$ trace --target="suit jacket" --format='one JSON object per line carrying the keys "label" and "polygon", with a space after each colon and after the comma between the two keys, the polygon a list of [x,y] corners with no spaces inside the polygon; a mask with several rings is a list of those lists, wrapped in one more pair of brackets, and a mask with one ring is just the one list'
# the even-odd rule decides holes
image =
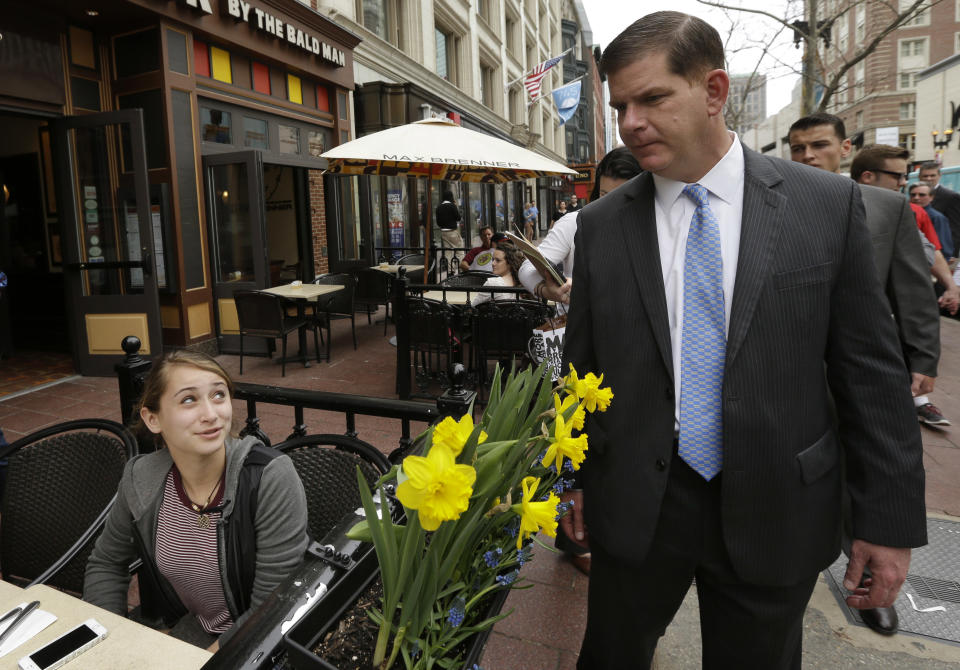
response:
{"label": "suit jacket", "polygon": [[[727,346],[723,388],[724,458],[721,485],[723,535],[734,569],[747,583],[789,585],[828,566],[839,553],[842,477],[852,497],[854,536],[877,544],[910,547],[926,543],[922,447],[897,336],[876,275],[859,189],[852,180],[805,166],[762,156],[745,148],[745,176],[741,239]],[[616,393],[609,409],[588,418],[589,454],[580,472],[590,539],[621,560],[639,563],[649,550],[666,484],[673,447],[676,386],[673,375],[670,333],[657,239],[652,175],[643,174],[581,210],[565,357],[582,373],[595,370]]]}
{"label": "suit jacket", "polygon": [[955,245],[960,245],[960,194],[940,184],[934,191],[934,197],[930,205],[946,216],[950,223],[952,237],[955,241]]}
{"label": "suit jacket", "polygon": [[908,371],[935,377],[940,353],[940,316],[927,262],[916,229],[916,223],[906,198],[902,195],[889,190],[861,184],[860,189],[866,215],[866,222],[872,241],[878,277],[889,304],[889,310],[895,318],[900,342]]}

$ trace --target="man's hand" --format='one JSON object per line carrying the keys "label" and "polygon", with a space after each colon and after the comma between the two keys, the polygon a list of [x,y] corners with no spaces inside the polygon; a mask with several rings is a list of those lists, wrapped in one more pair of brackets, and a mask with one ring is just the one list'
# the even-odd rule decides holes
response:
{"label": "man's hand", "polygon": [[955,284],[951,287],[946,289],[943,294],[939,297],[938,302],[940,307],[947,310],[952,315],[956,314],[960,305],[960,289]]}
{"label": "man's hand", "polygon": [[[897,548],[880,546],[856,538],[853,542],[843,585],[851,594],[846,599],[847,605],[859,609],[872,609],[892,606],[906,577],[910,561],[911,550],[907,548]],[[872,576],[861,582],[865,566],[869,568]]]}
{"label": "man's hand", "polygon": [[919,373],[911,373],[912,378],[911,391],[912,395],[915,397],[932,393],[934,389],[935,382],[935,378]]}
{"label": "man's hand", "polygon": [[570,297],[570,293],[572,289],[572,279],[568,278],[562,287],[550,280],[545,280],[541,293],[544,298],[560,303],[569,304]]}
{"label": "man's hand", "polygon": [[564,492],[560,497],[562,503],[573,502],[573,507],[566,512],[560,519],[560,524],[563,531],[570,540],[583,547],[589,550],[589,540],[583,514],[583,492],[580,490],[572,490]]}

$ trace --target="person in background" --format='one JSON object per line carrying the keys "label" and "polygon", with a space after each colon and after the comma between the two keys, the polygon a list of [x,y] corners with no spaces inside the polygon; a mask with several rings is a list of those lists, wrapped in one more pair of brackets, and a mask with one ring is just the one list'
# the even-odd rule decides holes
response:
{"label": "person in background", "polygon": [[477,270],[490,271],[490,266],[492,259],[490,252],[493,245],[492,242],[494,234],[492,227],[488,226],[482,226],[479,230],[481,245],[473,248],[466,253],[459,266],[462,272],[473,270]]}
{"label": "person in background", "polygon": [[525,211],[525,230],[524,234],[528,240],[534,239],[537,233],[539,213],[536,203],[531,201]]}
{"label": "person in background", "polygon": [[[521,285],[518,276],[518,272],[524,261],[524,257],[517,247],[504,236],[497,244],[492,253],[492,269],[494,276],[487,279],[483,285],[484,289],[500,287],[515,287]],[[475,306],[491,300],[505,300],[516,299],[517,295],[513,293],[495,293],[483,292],[474,296],[471,301],[471,305]]]}
{"label": "person in background", "polygon": [[157,614],[175,637],[215,650],[237,630],[239,624],[299,565],[308,543],[306,499],[301,481],[289,457],[262,445],[253,435],[238,440],[230,435],[233,415],[231,379],[220,365],[206,355],[179,349],[156,361],[145,383],[139,411],[140,427],[156,438],[159,449],[136,457],[126,464],[116,500],[86,566],[83,599],[125,617],[131,565],[138,557],[143,563],[138,576],[143,612]]}
{"label": "person in background", "polygon": [[443,201],[437,206],[436,213],[436,221],[441,233],[441,238],[442,242],[447,248],[458,249],[463,247],[463,241],[459,231],[461,216],[459,209],[454,201],[454,196],[451,190],[445,190],[442,195]]}
{"label": "person in background", "polygon": [[910,185],[908,190],[911,203],[923,208],[930,219],[937,236],[941,244],[941,251],[948,264],[955,258],[956,253],[949,220],[946,216],[932,206],[931,187],[925,182],[921,181]]}
{"label": "person in background", "polygon": [[566,200],[560,200],[556,209],[553,215],[551,223],[551,227],[561,218],[568,213],[567,210]]}
{"label": "person in background", "polygon": [[952,238],[956,244],[960,246],[960,194],[940,184],[941,174],[940,165],[933,160],[922,164],[919,170],[919,179],[925,182],[930,186],[933,199],[931,205],[947,217],[950,223]]}
{"label": "person in background", "polygon": [[573,212],[578,211],[581,207],[579,202],[578,197],[575,193],[570,196],[570,204],[566,211]]}
{"label": "person in background", "polygon": [[[538,246],[538,250],[552,265],[562,264],[562,273],[567,279],[565,286],[559,286],[549,277],[543,277],[529,260],[525,261],[519,272],[520,282],[534,295],[554,301],[562,305],[568,304],[572,281],[575,248],[574,241],[577,228],[577,212],[571,212],[558,220]],[[596,181],[590,198],[592,203],[622,185],[642,171],[638,163],[626,146],[620,146],[607,153],[596,166]]]}
{"label": "person in background", "polygon": [[[907,370],[911,375],[903,381],[910,384],[912,396],[923,395],[933,390],[940,354],[940,318],[929,272],[930,264],[925,257],[921,241],[933,246],[917,229],[915,218],[905,198],[894,190],[860,185],[878,278],[887,298],[888,308],[895,321]],[[851,153],[851,141],[846,136],[845,125],[839,117],[824,113],[818,113],[801,118],[792,124],[788,133],[792,161],[839,174],[842,160]],[[895,607],[860,609],[861,618],[868,627],[884,636],[896,633],[899,619]],[[850,549],[849,506],[845,505],[843,548],[847,553]]]}

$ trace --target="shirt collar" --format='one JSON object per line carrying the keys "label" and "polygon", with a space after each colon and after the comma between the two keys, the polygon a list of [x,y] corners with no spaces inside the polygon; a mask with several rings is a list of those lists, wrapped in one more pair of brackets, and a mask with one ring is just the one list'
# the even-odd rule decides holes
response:
{"label": "shirt collar", "polygon": [[[731,131],[732,141],[731,145],[726,153],[698,183],[703,186],[712,194],[729,204],[735,200],[738,192],[742,192],[742,186],[744,178],[744,157],[742,147],[737,134]],[[681,195],[686,183],[653,174],[656,198],[663,212],[669,211],[672,206]]]}

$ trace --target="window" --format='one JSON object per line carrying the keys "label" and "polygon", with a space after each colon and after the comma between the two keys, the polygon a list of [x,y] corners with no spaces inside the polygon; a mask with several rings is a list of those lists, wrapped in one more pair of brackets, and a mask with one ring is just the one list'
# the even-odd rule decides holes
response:
{"label": "window", "polygon": [[899,135],[899,146],[908,149],[911,153],[911,154],[915,153],[916,147],[916,133],[905,133]]}
{"label": "window", "polygon": [[300,135],[300,129],[296,127],[282,124],[278,124],[279,138],[279,152],[287,154],[300,154],[300,149],[299,143]]}
{"label": "window", "polygon": [[510,16],[506,17],[505,30],[505,40],[507,51],[515,57],[518,55],[518,32],[517,34],[518,22],[514,17]]}
{"label": "window", "polygon": [[271,95],[271,84],[269,68],[267,65],[254,61],[252,63],[252,79],[253,89],[258,92],[267,95]]}
{"label": "window", "polygon": [[456,85],[459,85],[457,52],[458,52],[459,39],[451,33],[446,32],[439,27],[435,27],[436,53],[436,71],[438,75]]}
{"label": "window", "polygon": [[865,78],[865,63],[862,61],[855,66],[854,83],[854,100],[858,100],[864,97],[865,90],[865,86],[864,82]]}
{"label": "window", "polygon": [[910,120],[915,118],[916,114],[916,103],[912,101],[910,102],[901,102],[899,105],[899,119],[904,120]]}
{"label": "window", "polygon": [[911,89],[915,88],[916,82],[915,78],[917,73],[913,71],[901,72],[898,81],[898,88],[902,90],[905,89]]}
{"label": "window", "polygon": [[227,144],[232,144],[232,128],[231,113],[227,111],[200,106],[200,118],[203,141]]}
{"label": "window", "polygon": [[855,125],[856,129],[860,129],[863,127],[864,115],[863,111],[858,111],[855,115]]}
{"label": "window", "polygon": [[954,32],[954,53],[960,53],[960,32]]}
{"label": "window", "polygon": [[243,118],[244,136],[244,146],[260,149],[269,149],[268,134],[268,125],[266,120],[245,117]]}
{"label": "window", "polygon": [[866,20],[866,8],[864,4],[859,4],[856,9],[856,29],[855,39],[858,44],[862,42],[865,38]]}
{"label": "window", "polygon": [[227,51],[211,45],[210,50],[210,60],[213,79],[229,84],[233,83],[230,53]]}
{"label": "window", "polygon": [[922,39],[900,40],[900,58],[907,58],[921,56],[925,57],[926,53],[926,40],[921,38]]}
{"label": "window", "polygon": [[522,124],[521,100],[520,99],[519,91],[515,86],[508,91],[509,120],[513,124],[518,125]]}
{"label": "window", "polygon": [[[917,26],[927,26],[930,22],[930,9],[929,4],[925,3],[913,16],[913,17],[901,25],[902,28]],[[902,13],[909,9],[914,2],[913,0],[899,0],[899,11]]]}
{"label": "window", "polygon": [[837,18],[837,36],[836,43],[837,49],[840,54],[845,54],[848,48],[849,32],[849,24],[850,18],[847,12]]}
{"label": "window", "polygon": [[499,0],[478,0],[476,5],[477,13],[495,32],[499,32],[499,17],[497,12]]}
{"label": "window", "polygon": [[402,37],[399,7],[398,3],[404,0],[358,0],[357,14],[363,26],[383,40],[399,48],[402,46]]}
{"label": "window", "polygon": [[495,82],[495,68],[486,64],[481,64],[480,71],[480,98],[482,103],[487,107],[492,109],[494,108]]}
{"label": "window", "polygon": [[287,96],[289,101],[294,103],[301,104],[303,103],[302,89],[300,77],[287,73]]}

